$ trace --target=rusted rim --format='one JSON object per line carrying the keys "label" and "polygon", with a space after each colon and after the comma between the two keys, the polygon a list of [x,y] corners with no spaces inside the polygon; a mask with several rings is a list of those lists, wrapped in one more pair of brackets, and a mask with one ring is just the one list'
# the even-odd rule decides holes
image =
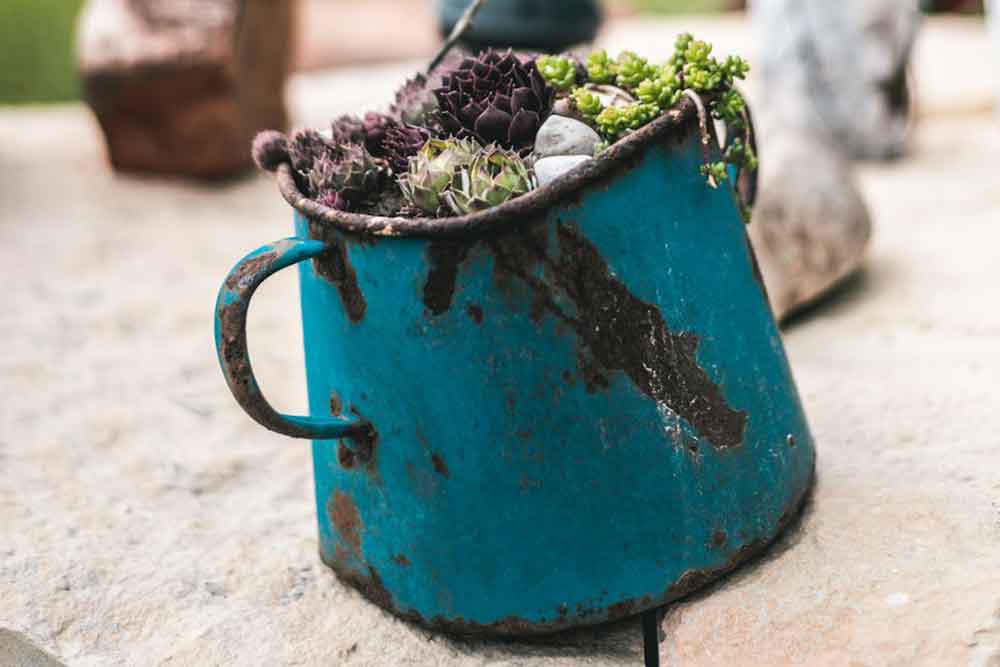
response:
{"label": "rusted rim", "polygon": [[505,230],[514,222],[524,222],[539,218],[555,205],[572,203],[584,188],[630,168],[651,146],[668,138],[680,139],[697,126],[697,109],[691,100],[685,99],[676,106],[651,123],[621,139],[594,159],[583,164],[549,184],[497,207],[464,216],[443,218],[411,218],[374,216],[334,210],[308,198],[300,192],[295,182],[290,163],[282,163],[277,170],[278,185],[283,196],[292,207],[311,220],[325,222],[349,233],[388,237],[450,238],[494,234]]}

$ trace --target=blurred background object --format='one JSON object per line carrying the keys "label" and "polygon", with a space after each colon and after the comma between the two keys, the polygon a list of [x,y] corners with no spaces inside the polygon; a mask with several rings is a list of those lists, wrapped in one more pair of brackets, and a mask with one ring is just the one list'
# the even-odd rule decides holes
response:
{"label": "blurred background object", "polygon": [[1000,71],[1000,3],[996,0],[989,0],[987,11],[994,66],[991,71],[994,73],[994,90],[996,91],[997,109],[1000,110]]}
{"label": "blurred background object", "polygon": [[754,0],[752,17],[760,50],[755,64],[762,86],[765,121],[797,126],[842,148],[852,157],[881,158],[897,156],[902,152],[909,123],[911,104],[907,70],[920,19],[916,0],[844,0],[832,3],[825,0]]}
{"label": "blurred background object", "polygon": [[76,72],[72,38],[74,22],[84,0],[3,0],[0,4],[0,104],[65,101],[78,98],[80,89]]}
{"label": "blurred background object", "polygon": [[[462,43],[475,52],[487,47],[504,47],[551,52],[560,52],[572,46],[594,40],[601,21],[601,12],[597,0],[490,0],[479,11],[473,23],[463,36]],[[439,27],[442,35],[449,35],[469,4],[469,0],[436,0]]]}
{"label": "blurred background object", "polygon": [[[244,138],[253,131],[231,129],[240,126],[280,126],[284,118],[277,91],[285,69],[313,70],[360,63],[414,61],[430,57],[438,43],[440,29],[435,0],[294,0],[290,2],[249,3],[277,13],[256,24],[268,23],[268,30],[249,29],[247,45],[258,39],[257,46],[232,57],[229,71],[216,62],[220,78],[215,84],[241,93],[217,96],[214,104],[165,104],[159,117],[146,120],[155,132],[116,132],[141,106],[141,88],[122,87],[124,62],[111,62],[108,53],[123,53],[125,48],[148,83],[155,80],[152,69],[159,70],[160,84],[150,84],[149,107],[155,108],[175,83],[166,84],[164,65],[169,57],[163,45],[176,37],[175,55],[192,63],[196,56],[182,56],[185,48],[197,52],[196,42],[213,42],[195,23],[179,31],[176,18],[197,8],[215,6],[213,0],[153,1],[149,0],[93,0],[93,6],[141,7],[145,2],[156,8],[148,17],[157,25],[119,23],[117,29],[132,30],[133,34],[75,47],[74,27],[84,0],[4,0],[0,5],[0,103],[54,102],[78,99],[83,92],[73,53],[79,49],[90,98],[109,133],[112,161],[125,168],[215,176],[236,173],[247,166]],[[686,16],[698,12],[722,12],[741,8],[745,2],[734,0],[581,0],[585,8],[583,24],[593,24],[597,12],[605,17],[601,41],[614,48],[615,36],[623,30],[655,31],[655,19],[646,17],[685,14],[684,22],[705,20]],[[978,0],[923,0],[919,5],[926,11],[983,11]],[[193,144],[170,138],[182,130],[186,136],[208,136],[211,140],[191,154]],[[235,30],[219,29],[216,52],[223,42],[234,44]],[[767,50],[757,57],[749,50],[757,73],[766,69]],[[945,70],[949,61],[924,58],[920,66]],[[174,88],[168,97],[179,101],[195,93]],[[237,66],[244,57],[256,58],[260,67]],[[101,27],[85,17],[84,36]],[[219,6],[239,6],[246,0],[222,0]],[[972,104],[961,89],[951,99]],[[441,10],[462,0],[441,0]],[[661,38],[664,46],[672,40],[672,33]],[[489,0],[499,6],[512,0]],[[643,48],[652,49],[657,42],[651,40]],[[576,35],[583,34],[583,28],[573,27]],[[550,12],[559,3],[547,3]],[[118,143],[114,136],[130,137]],[[219,150],[231,154],[219,159]],[[940,104],[941,95],[931,95]]]}
{"label": "blurred background object", "polygon": [[818,299],[860,268],[872,235],[871,216],[853,177],[850,159],[898,157],[904,150],[912,114],[908,66],[920,19],[917,0],[753,0],[751,14],[758,50],[756,66],[760,88],[755,112],[761,137],[760,197],[750,232],[773,305],[778,312],[791,313]]}
{"label": "blurred background object", "polygon": [[78,49],[83,92],[104,131],[112,164],[119,169],[212,178],[232,177],[251,166],[248,147],[255,133],[263,128],[285,128],[284,86],[291,57],[294,2],[264,0],[89,0],[80,19]]}

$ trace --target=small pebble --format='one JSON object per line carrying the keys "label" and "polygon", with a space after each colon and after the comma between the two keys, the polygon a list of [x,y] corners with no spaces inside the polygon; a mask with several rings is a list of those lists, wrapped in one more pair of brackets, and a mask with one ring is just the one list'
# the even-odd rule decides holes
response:
{"label": "small pebble", "polygon": [[600,141],[600,137],[595,130],[584,123],[575,119],[556,115],[551,115],[539,130],[535,141],[534,154],[540,158],[556,156],[593,156],[596,144]]}
{"label": "small pebble", "polygon": [[534,166],[536,176],[538,181],[539,187],[544,187],[566,173],[578,166],[591,160],[591,157],[580,155],[575,155],[571,156],[556,156],[543,158],[537,161]]}

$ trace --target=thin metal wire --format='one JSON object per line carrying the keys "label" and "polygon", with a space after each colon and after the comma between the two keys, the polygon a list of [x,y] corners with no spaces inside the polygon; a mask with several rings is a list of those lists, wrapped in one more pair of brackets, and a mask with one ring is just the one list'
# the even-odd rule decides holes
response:
{"label": "thin metal wire", "polygon": [[486,4],[487,0],[472,0],[461,17],[456,23],[451,32],[439,51],[431,61],[427,69],[428,76],[436,68],[449,52],[458,42],[467,30],[471,27],[473,19],[480,9]]}

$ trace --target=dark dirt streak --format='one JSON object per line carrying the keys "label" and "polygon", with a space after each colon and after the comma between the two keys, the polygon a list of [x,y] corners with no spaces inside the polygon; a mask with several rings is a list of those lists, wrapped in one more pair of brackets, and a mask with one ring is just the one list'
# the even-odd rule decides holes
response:
{"label": "dark dirt streak", "polygon": [[[644,394],[665,405],[688,422],[721,450],[742,444],[747,414],[733,409],[727,404],[720,388],[713,383],[696,361],[698,338],[689,332],[674,333],[669,330],[658,308],[635,297],[623,283],[613,276],[599,251],[584,237],[567,225],[559,224],[557,230],[559,253],[552,259],[534,234],[490,242],[498,271],[521,280],[531,288],[546,311],[568,325],[576,333],[580,346],[578,353],[579,370],[588,391],[592,393],[610,388],[608,371],[623,371]],[[556,302],[556,294],[563,294],[573,303],[576,312],[572,316]],[[540,262],[545,266],[545,278],[536,277],[530,270]]]}
{"label": "dark dirt streak", "polygon": [[436,473],[450,480],[450,471],[443,458],[439,453],[433,453],[431,456],[432,465]]}
{"label": "dark dirt streak", "polygon": [[728,405],[719,386],[715,385],[695,360],[699,339],[690,332],[673,333],[669,330],[658,308],[635,297],[624,284],[612,275],[607,264],[596,248],[583,236],[569,226],[560,225],[556,228],[561,254],[554,264],[554,280],[577,306],[579,320],[586,325],[583,333],[590,351],[604,368],[624,371],[641,391],[685,419],[720,450],[742,444],[747,416],[745,412],[736,411]]}
{"label": "dark dirt streak", "polygon": [[477,304],[470,304],[466,307],[466,311],[471,320],[478,325],[482,324],[484,317],[484,312],[481,306]]}
{"label": "dark dirt streak", "polygon": [[312,261],[316,274],[332,283],[336,286],[346,313],[351,322],[357,323],[364,319],[367,307],[367,302],[359,286],[356,273],[350,262],[346,241],[342,235],[326,230],[323,226],[310,221],[310,237],[323,241],[330,248]]}
{"label": "dark dirt streak", "polygon": [[436,241],[428,245],[428,258],[430,267],[423,291],[423,301],[430,313],[436,316],[446,312],[451,306],[455,292],[459,267],[466,258],[472,246],[470,242],[454,241]]}

